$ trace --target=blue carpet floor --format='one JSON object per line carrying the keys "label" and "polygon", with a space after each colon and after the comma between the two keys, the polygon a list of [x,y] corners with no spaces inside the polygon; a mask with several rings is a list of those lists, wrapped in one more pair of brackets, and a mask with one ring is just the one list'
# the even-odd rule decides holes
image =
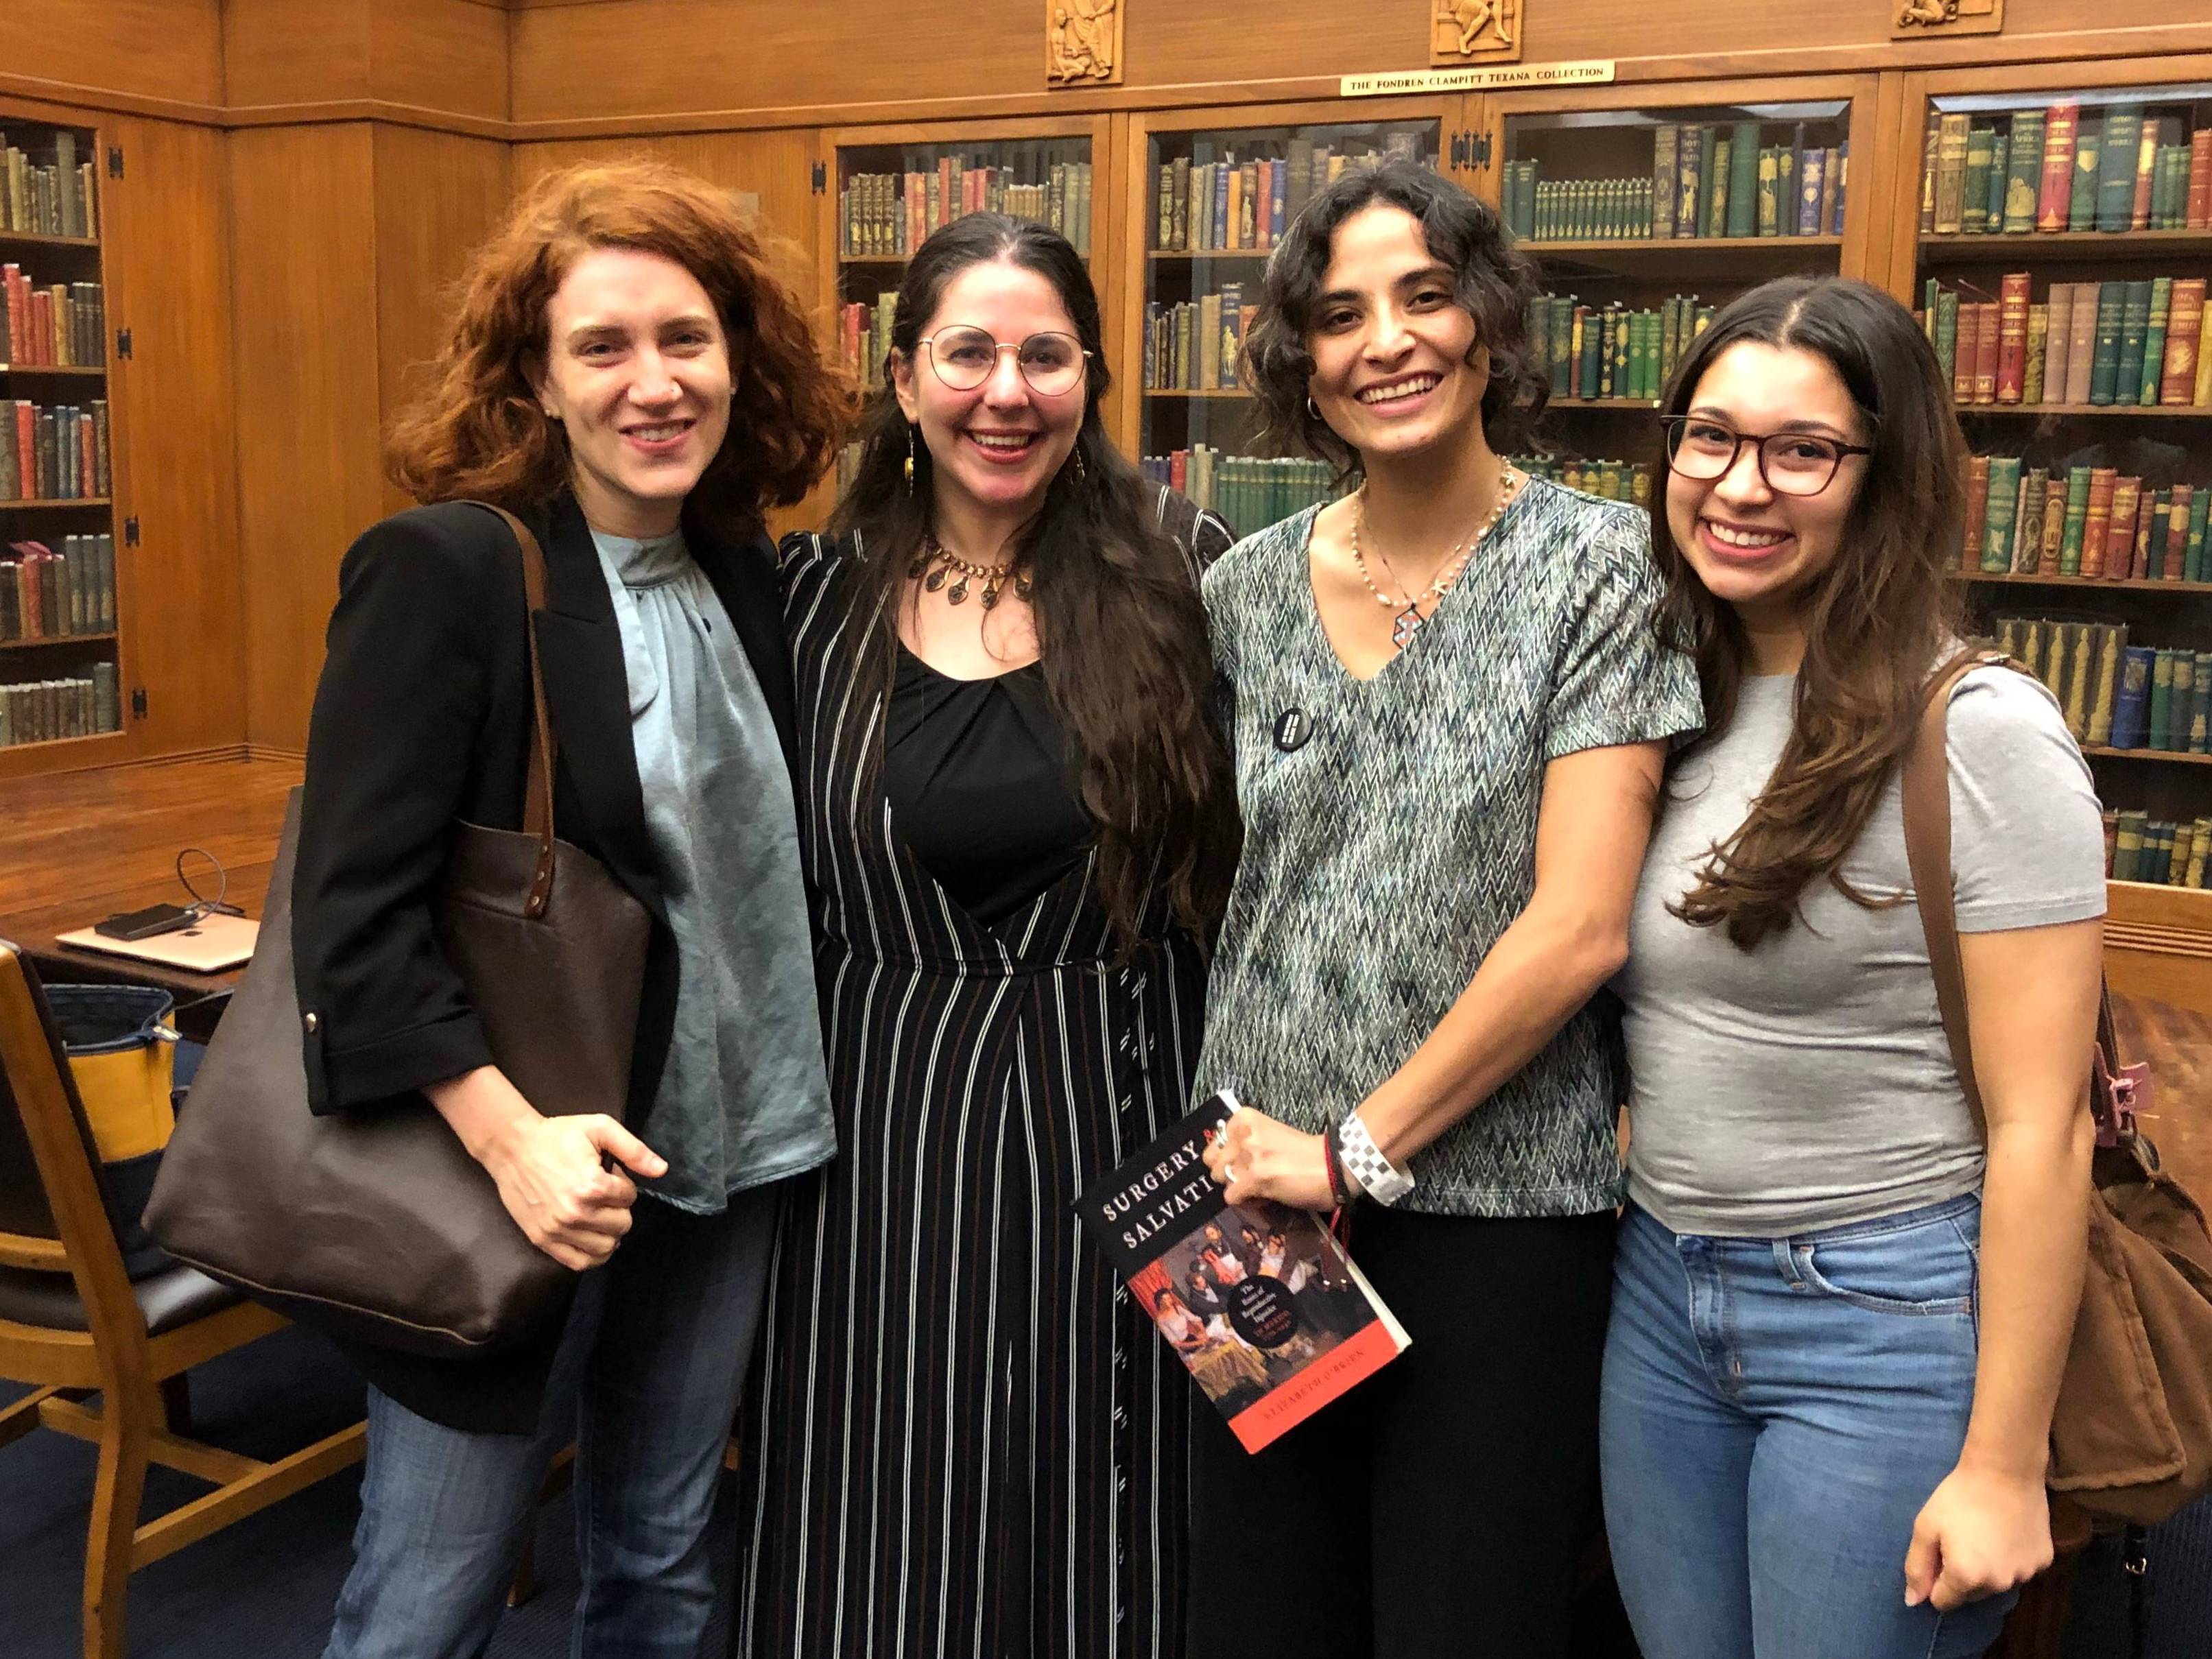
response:
{"label": "blue carpet floor", "polygon": [[[130,1651],[134,1659],[317,1659],[329,1627],[330,1611],[349,1565],[359,1471],[334,1478],[137,1574],[130,1599]],[[0,1452],[0,1659],[76,1659],[82,1554],[94,1466],[94,1448],[59,1435],[37,1431]],[[293,1328],[194,1371],[193,1401],[198,1437],[258,1456],[278,1456],[359,1419],[361,1384],[319,1337]],[[2142,1659],[2212,1659],[2212,1501],[2172,1520],[2151,1537],[2150,1638]],[[488,1659],[556,1659],[565,1653],[577,1581],[567,1498],[544,1506],[538,1526],[539,1595],[503,1619]],[[2115,1548],[2098,1545],[2081,1560],[2064,1659],[2132,1659],[2126,1635],[2126,1585]],[[155,1515],[205,1491],[198,1483],[156,1469],[150,1478],[145,1516]],[[718,1561],[731,1560],[729,1484],[726,1481],[714,1550]],[[1595,1620],[1577,1650],[1587,1655],[1624,1653],[1622,1642],[1600,1636]],[[718,1623],[703,1651],[720,1656],[724,1642]],[[0,1403],[18,1392],[0,1384]]]}
{"label": "blue carpet floor", "polygon": [[[145,1569],[131,1580],[128,1650],[134,1659],[318,1659],[329,1630],[332,1604],[349,1565],[359,1469],[343,1473]],[[92,1445],[37,1430],[0,1452],[0,1659],[77,1659],[82,1561],[95,1460]],[[332,1349],[318,1336],[294,1327],[193,1370],[195,1437],[258,1456],[280,1456],[361,1418],[362,1386]],[[540,1591],[533,1601],[504,1616],[487,1659],[555,1659],[568,1653],[570,1613],[578,1587],[568,1498],[544,1506],[537,1545]],[[157,1468],[150,1474],[144,1516],[150,1517],[205,1492],[204,1485]],[[732,1559],[726,1480],[714,1549],[718,1561]],[[704,1651],[719,1656],[725,1643],[719,1622]],[[0,1384],[0,1404],[21,1392]]]}

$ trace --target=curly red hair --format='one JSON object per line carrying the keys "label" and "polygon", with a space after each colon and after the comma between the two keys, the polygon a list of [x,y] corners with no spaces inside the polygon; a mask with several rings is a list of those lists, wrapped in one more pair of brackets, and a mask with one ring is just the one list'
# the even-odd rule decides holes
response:
{"label": "curly red hair", "polygon": [[570,466],[563,429],[546,418],[531,386],[531,371],[546,360],[548,305],[576,258],[595,247],[629,248],[658,254],[686,268],[714,301],[729,341],[733,384],[729,434],[693,493],[706,505],[755,514],[799,501],[833,461],[857,404],[850,375],[825,360],[801,302],[771,270],[761,243],[730,194],[682,168],[644,160],[578,166],[544,176],[517,202],[503,227],[475,253],[461,282],[457,316],[431,371],[429,390],[395,420],[386,447],[388,477],[418,502],[481,497],[513,507],[543,503],[568,484]]}

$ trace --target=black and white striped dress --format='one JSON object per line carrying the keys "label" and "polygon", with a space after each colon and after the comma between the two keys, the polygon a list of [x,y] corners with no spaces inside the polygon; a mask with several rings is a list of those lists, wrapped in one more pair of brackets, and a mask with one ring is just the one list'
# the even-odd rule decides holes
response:
{"label": "black and white striped dress", "polygon": [[[1162,1659],[1182,1652],[1187,1374],[1078,1228],[1075,1195],[1183,1113],[1198,1054],[1205,968],[1192,940],[1170,932],[1117,965],[1088,857],[996,927],[983,927],[952,902],[896,835],[883,779],[884,691],[860,669],[860,640],[874,608],[849,552],[816,536],[784,544],[785,598],[798,705],[797,775],[803,856],[817,906],[817,961],[841,1155],[793,1184],[752,1389],[734,1653],[746,1659]],[[1230,540],[1221,523],[1163,490],[1160,514],[1197,568]]]}

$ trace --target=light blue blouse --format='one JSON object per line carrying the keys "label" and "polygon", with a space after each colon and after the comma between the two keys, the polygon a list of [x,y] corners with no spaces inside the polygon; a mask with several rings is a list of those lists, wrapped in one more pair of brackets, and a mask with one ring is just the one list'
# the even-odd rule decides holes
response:
{"label": "light blue blouse", "polygon": [[665,1176],[641,1188],[685,1211],[718,1212],[732,1193],[817,1167],[836,1153],[813,971],[810,923],[798,849],[794,800],[784,752],[751,666],[714,590],[678,533],[641,541],[592,532],[620,627],[646,823],[679,961],[673,1033],[655,1099],[636,1133],[670,1164]]}

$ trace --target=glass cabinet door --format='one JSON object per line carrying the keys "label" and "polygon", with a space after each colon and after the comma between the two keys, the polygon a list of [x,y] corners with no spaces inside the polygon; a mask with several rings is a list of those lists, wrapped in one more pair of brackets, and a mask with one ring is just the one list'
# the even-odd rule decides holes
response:
{"label": "glass cabinet door", "polygon": [[1141,387],[1138,450],[1146,472],[1224,516],[1240,536],[1250,533],[1335,494],[1334,469],[1314,459],[1259,453],[1256,403],[1238,380],[1237,354],[1256,304],[1267,259],[1302,206],[1343,170],[1393,155],[1437,166],[1443,123],[1429,117],[1152,131],[1145,149],[1145,253],[1138,376]]}

